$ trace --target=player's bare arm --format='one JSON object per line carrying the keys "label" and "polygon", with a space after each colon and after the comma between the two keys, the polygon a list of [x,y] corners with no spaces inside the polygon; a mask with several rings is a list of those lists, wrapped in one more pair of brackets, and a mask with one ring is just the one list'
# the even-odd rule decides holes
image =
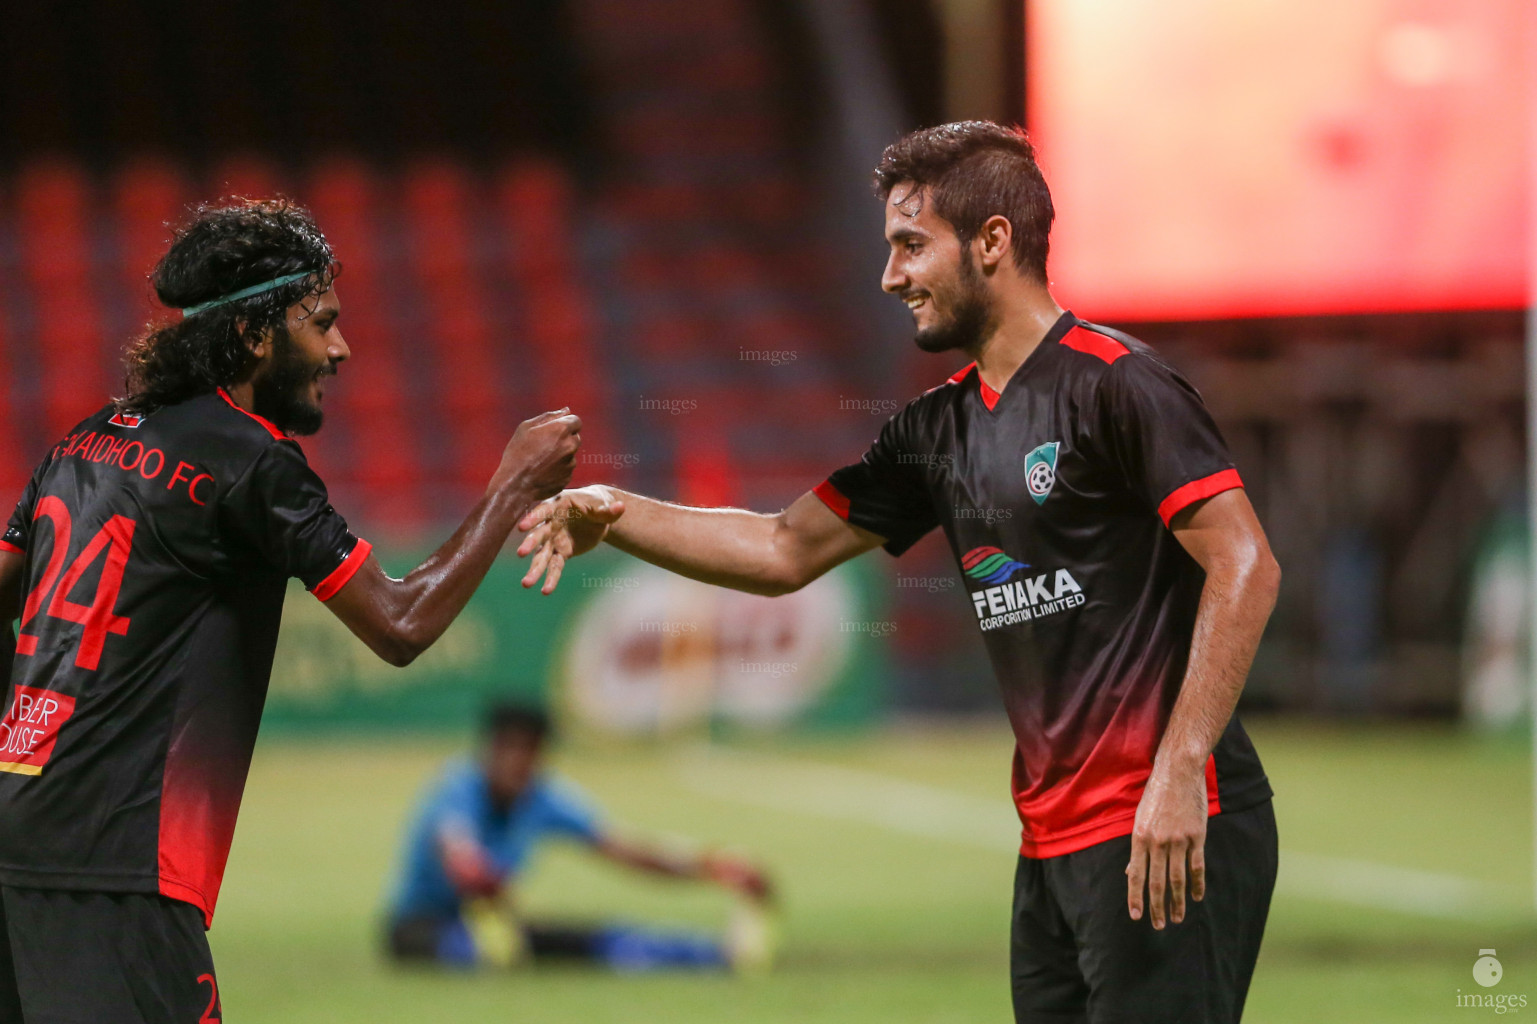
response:
{"label": "player's bare arm", "polygon": [[766,874],[759,868],[745,859],[728,854],[712,852],[695,853],[671,850],[627,836],[606,834],[593,847],[602,857],[625,867],[658,876],[711,882],[758,901],[770,899],[771,885]]}
{"label": "player's bare arm", "polygon": [[391,578],[372,555],[357,573],[326,605],[374,652],[393,665],[405,666],[433,644],[456,618],[480,584],[518,521],[535,503],[559,493],[573,472],[575,455],[580,445],[580,420],[566,409],[542,414],[521,424],[504,450],[501,462],[482,498],[451,537],[434,554],[402,579]]}
{"label": "player's bare arm", "polygon": [[773,597],[799,589],[837,565],[882,544],[884,538],[842,520],[809,491],[780,513],[762,514],[739,509],[686,507],[602,486],[569,491],[531,511],[518,526],[528,532],[519,549],[519,555],[535,554],[523,586],[532,586],[545,573],[544,594],[553,591],[565,559],[588,550],[601,540],[669,571],[710,584]]}
{"label": "player's bare arm", "polygon": [[1176,923],[1184,919],[1186,893],[1199,902],[1205,895],[1204,847],[1208,816],[1205,764],[1233,713],[1277,594],[1281,573],[1244,490],[1231,489],[1181,511],[1171,525],[1174,535],[1206,573],[1195,624],[1187,670],[1136,816],[1128,874],[1128,907],[1132,919],[1141,919],[1145,900],[1153,928],[1163,929],[1167,915]]}

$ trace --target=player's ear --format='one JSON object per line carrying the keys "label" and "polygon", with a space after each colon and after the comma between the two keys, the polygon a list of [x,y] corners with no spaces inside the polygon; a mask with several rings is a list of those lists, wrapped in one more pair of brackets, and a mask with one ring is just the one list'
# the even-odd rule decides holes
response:
{"label": "player's ear", "polygon": [[974,240],[976,255],[983,270],[989,271],[1001,265],[1012,248],[1012,226],[1010,221],[1002,215],[993,215],[983,223]]}
{"label": "player's ear", "polygon": [[270,329],[254,332],[249,330],[249,323],[243,319],[237,319],[234,324],[237,333],[253,360],[259,361],[267,356],[270,350],[272,333]]}

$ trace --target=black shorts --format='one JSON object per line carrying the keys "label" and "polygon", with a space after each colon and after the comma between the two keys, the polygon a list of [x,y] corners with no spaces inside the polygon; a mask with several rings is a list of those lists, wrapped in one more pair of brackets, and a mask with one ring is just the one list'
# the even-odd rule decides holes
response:
{"label": "black shorts", "polygon": [[192,905],[153,894],[84,892],[0,886],[0,1024],[83,1024],[90,1021],[117,1024],[201,1024],[222,1020],[216,980],[201,911]]}
{"label": "black shorts", "polygon": [[1107,841],[1077,852],[1042,860],[1021,858],[1017,869],[1012,920],[1011,977],[1016,1022],[1025,1024],[1236,1024],[1240,1019],[1263,933],[1277,871],[1277,830],[1270,800],[1261,805],[1209,818],[1205,850],[1207,885],[1203,902],[1187,901],[1185,921],[1155,932],[1146,914],[1137,922],[1128,917],[1126,869],[1130,859],[1131,836]]}

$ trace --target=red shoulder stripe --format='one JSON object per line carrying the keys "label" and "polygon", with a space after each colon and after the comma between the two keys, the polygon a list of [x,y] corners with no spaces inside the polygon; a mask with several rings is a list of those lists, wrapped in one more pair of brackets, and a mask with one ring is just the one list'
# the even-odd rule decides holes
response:
{"label": "red shoulder stripe", "polygon": [[8,542],[0,540],[0,551],[26,555],[26,553],[24,549]]}
{"label": "red shoulder stripe", "polygon": [[285,434],[270,421],[237,405],[222,387],[217,390],[220,397],[231,407],[261,424],[275,439],[282,440],[287,439]]}
{"label": "red shoulder stripe", "polygon": [[[980,372],[978,378],[979,392],[986,406],[990,411],[994,408],[1000,397],[1000,393],[993,390],[980,377]],[[946,384],[957,384],[962,383],[967,375],[976,367],[976,362],[971,362],[947,379]],[[929,389],[930,391],[937,390],[937,387]]]}
{"label": "red shoulder stripe", "polygon": [[1243,484],[1236,469],[1227,469],[1198,480],[1192,481],[1178,488],[1167,496],[1158,506],[1158,514],[1167,527],[1176,514],[1191,504],[1230,489],[1242,488]]}
{"label": "red shoulder stripe", "polygon": [[958,371],[949,378],[946,383],[959,383],[963,381],[965,377],[976,365],[975,360]]}
{"label": "red shoulder stripe", "polygon": [[1113,364],[1116,360],[1130,353],[1126,347],[1114,339],[1076,325],[1061,340],[1062,345],[1097,357],[1108,364]]}
{"label": "red shoulder stripe", "polygon": [[850,502],[829,480],[825,480],[813,488],[813,492],[825,505],[842,519],[848,521],[850,512]]}
{"label": "red shoulder stripe", "polygon": [[352,551],[335,569],[311,590],[314,596],[322,602],[330,600],[357,572],[363,565],[372,549],[371,543],[360,538]]}

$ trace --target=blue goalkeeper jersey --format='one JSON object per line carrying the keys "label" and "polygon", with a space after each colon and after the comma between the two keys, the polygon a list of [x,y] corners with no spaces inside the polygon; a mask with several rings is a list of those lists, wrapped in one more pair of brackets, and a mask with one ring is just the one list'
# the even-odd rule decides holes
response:
{"label": "blue goalkeeper jersey", "polygon": [[503,879],[521,872],[539,843],[548,837],[564,837],[593,845],[601,835],[599,814],[588,798],[570,782],[545,773],[536,777],[510,808],[500,812],[493,804],[483,770],[470,759],[452,762],[423,799],[409,831],[393,908],[394,918],[430,915],[452,916],[458,914],[462,901],[445,871],[439,839],[445,830],[474,839],[482,847]]}

